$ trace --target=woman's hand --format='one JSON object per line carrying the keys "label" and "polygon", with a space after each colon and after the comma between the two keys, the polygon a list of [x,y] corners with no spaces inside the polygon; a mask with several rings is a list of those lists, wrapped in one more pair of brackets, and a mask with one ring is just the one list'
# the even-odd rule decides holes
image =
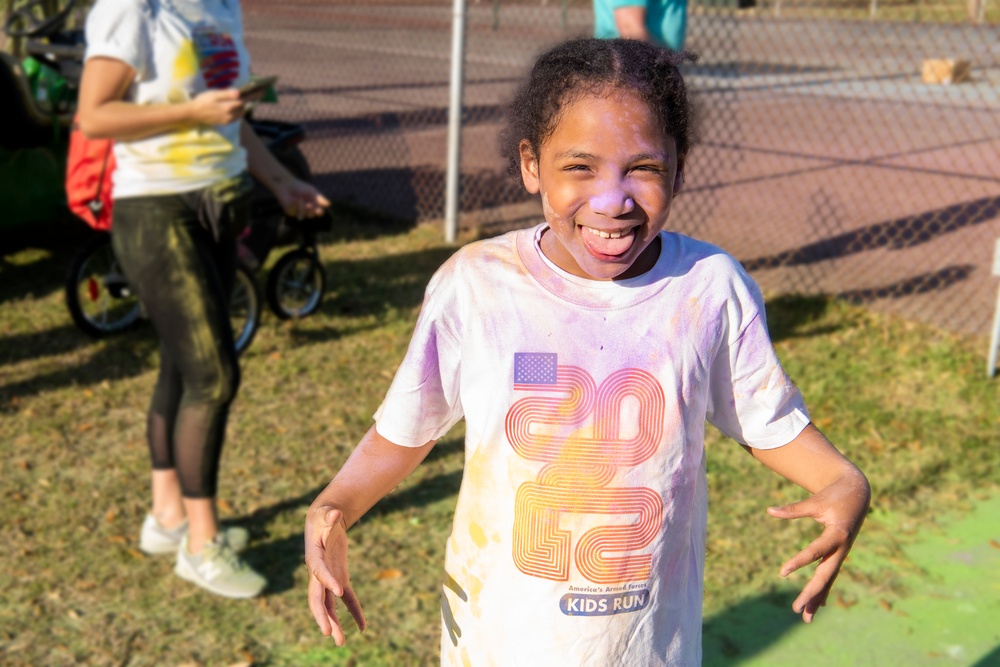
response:
{"label": "woman's hand", "polygon": [[245,120],[241,126],[241,141],[247,152],[249,172],[277,198],[286,215],[300,219],[323,215],[330,202],[311,184],[296,178],[268,149]]}
{"label": "woman's hand", "polygon": [[236,121],[242,118],[245,110],[244,103],[237,88],[221,90],[207,90],[194,97],[189,103],[189,115],[192,122],[203,125],[225,125]]}
{"label": "woman's hand", "polygon": [[326,208],[331,204],[312,184],[296,179],[285,181],[280,181],[274,184],[273,193],[278,200],[287,215],[298,219],[321,216],[326,212]]}
{"label": "woman's hand", "polygon": [[305,524],[305,562],[310,574],[308,590],[308,601],[310,610],[323,635],[333,637],[337,646],[343,646],[346,641],[336,610],[336,599],[341,598],[361,631],[365,630],[367,624],[362,607],[351,587],[347,565],[348,545],[344,516],[340,510],[327,505],[319,505],[309,509]]}

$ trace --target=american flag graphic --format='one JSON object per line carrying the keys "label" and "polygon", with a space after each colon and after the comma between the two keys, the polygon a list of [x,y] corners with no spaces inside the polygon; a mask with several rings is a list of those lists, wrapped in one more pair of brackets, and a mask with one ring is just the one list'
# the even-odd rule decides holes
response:
{"label": "american flag graphic", "polygon": [[557,381],[557,353],[515,353],[514,358],[514,385],[555,385]]}
{"label": "american flag graphic", "polygon": [[197,28],[194,33],[194,40],[198,55],[201,69],[206,85],[211,89],[228,89],[239,76],[239,57],[232,38],[227,34],[216,32],[208,28]]}

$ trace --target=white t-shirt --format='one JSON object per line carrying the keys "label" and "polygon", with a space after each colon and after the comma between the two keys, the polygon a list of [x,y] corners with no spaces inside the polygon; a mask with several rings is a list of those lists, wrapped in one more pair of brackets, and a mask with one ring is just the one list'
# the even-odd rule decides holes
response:
{"label": "white t-shirt", "polygon": [[537,244],[545,225],[462,247],[431,279],[409,350],[375,416],[377,432],[396,444],[413,447],[441,437],[464,415],[466,422],[466,462],[446,558],[443,592],[442,665],[541,667],[699,665],[707,503],[704,438],[706,419],[739,442],[764,449],[788,444],[810,421],[800,394],[780,366],[767,331],[761,294],[739,263],[716,247],[673,233],[661,233],[662,251],[652,271],[620,283],[578,279],[546,262]]}
{"label": "white t-shirt", "polygon": [[[249,57],[244,44],[241,8],[238,0],[98,0],[88,16],[86,27],[87,59],[97,56],[113,58],[131,65],[136,70],[136,77],[125,98],[140,105],[186,102],[205,90],[238,87],[249,79]],[[135,141],[115,141],[116,168],[113,176],[114,198],[177,193],[196,190],[246,170],[246,154],[239,141],[239,121],[225,125],[181,128]]]}

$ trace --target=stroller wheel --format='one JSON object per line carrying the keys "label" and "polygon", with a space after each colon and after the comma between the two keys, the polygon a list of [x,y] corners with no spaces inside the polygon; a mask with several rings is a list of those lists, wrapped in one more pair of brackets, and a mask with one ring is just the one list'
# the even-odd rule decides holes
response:
{"label": "stroller wheel", "polygon": [[266,290],[267,299],[271,308],[278,317],[282,319],[305,317],[315,312],[321,303],[325,287],[325,271],[314,253],[300,247],[281,256],[269,272]]}
{"label": "stroller wheel", "polygon": [[122,273],[112,248],[109,234],[100,234],[85,245],[74,255],[64,288],[66,303],[75,324],[90,336],[97,338],[111,335],[130,328],[141,316],[141,308],[137,298],[132,293]]}
{"label": "stroller wheel", "polygon": [[242,353],[250,344],[255,336],[261,320],[262,309],[259,289],[252,273],[241,265],[236,272],[236,278],[230,300],[230,318],[237,353]]}

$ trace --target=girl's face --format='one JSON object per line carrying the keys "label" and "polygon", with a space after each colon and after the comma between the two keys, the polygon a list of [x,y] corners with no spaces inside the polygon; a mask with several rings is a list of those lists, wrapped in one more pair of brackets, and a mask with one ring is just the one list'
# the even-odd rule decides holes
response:
{"label": "girl's face", "polygon": [[554,129],[535,156],[527,140],[520,145],[522,178],[529,193],[540,193],[545,217],[550,227],[541,238],[541,250],[553,263],[573,275],[596,280],[633,278],[651,269],[659,255],[659,243],[653,243],[667,222],[673,197],[683,180],[674,139],[664,134],[648,104],[631,90],[611,89],[604,94],[587,95],[563,107]]}

